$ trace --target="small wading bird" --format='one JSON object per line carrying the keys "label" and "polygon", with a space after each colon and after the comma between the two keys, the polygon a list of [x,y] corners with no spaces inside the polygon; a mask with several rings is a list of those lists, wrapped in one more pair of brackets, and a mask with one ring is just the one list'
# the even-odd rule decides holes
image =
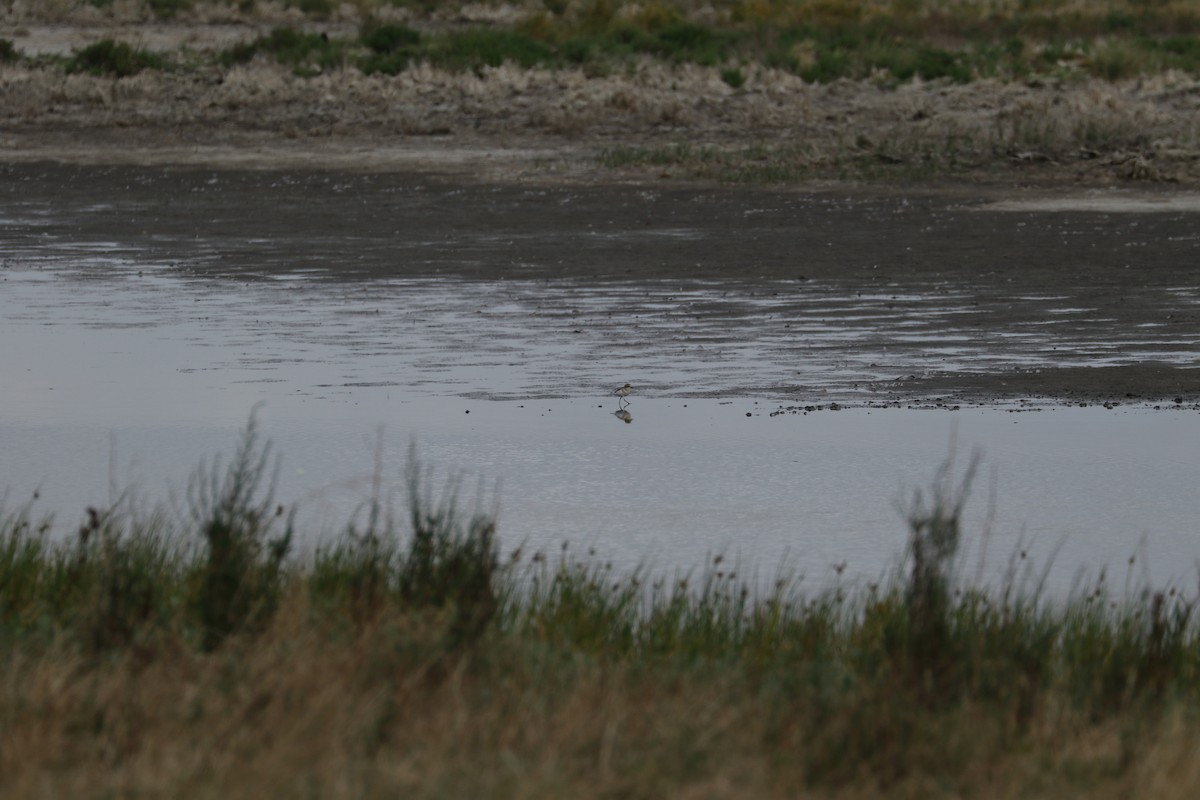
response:
{"label": "small wading bird", "polygon": [[630,384],[626,383],[621,387],[615,390],[614,394],[620,398],[619,402],[629,402],[625,399],[631,394],[633,390]]}

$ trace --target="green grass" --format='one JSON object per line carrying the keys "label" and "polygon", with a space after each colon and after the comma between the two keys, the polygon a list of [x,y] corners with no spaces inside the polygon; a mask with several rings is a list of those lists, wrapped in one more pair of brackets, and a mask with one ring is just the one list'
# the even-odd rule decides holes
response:
{"label": "green grass", "polygon": [[332,0],[285,0],[285,5],[290,8],[298,9],[306,14],[319,19],[323,19],[329,17],[333,12],[338,4]]}
{"label": "green grass", "polygon": [[269,34],[247,43],[236,45],[224,51],[220,56],[221,62],[227,67],[244,64],[262,54],[292,69],[293,73],[302,77],[311,77],[341,66],[346,62],[349,43],[331,39],[324,34],[306,33],[287,27],[274,28]]}
{"label": "green grass", "polygon": [[413,47],[419,44],[421,40],[420,33],[406,26],[391,24],[365,26],[360,36],[362,43],[375,54],[384,55],[396,52],[404,48]]}
{"label": "green grass", "polygon": [[517,31],[479,29],[452,33],[426,40],[426,45],[420,54],[436,65],[458,70],[477,69],[484,66],[495,67],[505,62],[510,62],[525,68],[552,64],[557,55],[552,46]]}
{"label": "green grass", "polygon": [[132,46],[124,42],[104,39],[75,52],[67,62],[66,69],[68,73],[85,72],[96,75],[106,75],[120,78],[134,75],[146,69],[162,69],[165,63],[161,56]]}
{"label": "green grass", "polygon": [[157,16],[163,18],[173,18],[182,12],[190,10],[193,4],[191,0],[147,0],[147,4],[153,13]]}
{"label": "green grass", "polygon": [[[156,17],[166,19],[172,19],[192,10],[197,4],[195,0],[144,0],[145,7]],[[253,11],[255,4],[255,0],[215,0],[214,4],[236,7],[243,11]],[[99,8],[107,8],[113,6],[115,0],[87,0],[87,4]],[[290,7],[298,5],[292,1],[285,4]]]}
{"label": "green grass", "polygon": [[274,502],[272,485],[264,484],[270,456],[269,446],[259,444],[255,421],[252,416],[232,462],[224,470],[218,460],[209,471],[199,467],[188,488],[190,526],[200,534],[203,559],[192,567],[194,577],[187,610],[197,623],[204,648],[213,649],[228,635],[260,624],[274,612],[281,589],[284,562],[290,550],[293,533],[290,518],[281,534],[272,535],[286,509]]}

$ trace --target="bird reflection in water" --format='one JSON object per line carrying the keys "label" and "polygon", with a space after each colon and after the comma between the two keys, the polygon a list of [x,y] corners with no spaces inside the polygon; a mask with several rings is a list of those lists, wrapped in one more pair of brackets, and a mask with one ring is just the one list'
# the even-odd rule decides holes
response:
{"label": "bird reflection in water", "polygon": [[627,410],[622,408],[614,412],[614,416],[628,424],[633,422],[633,415]]}

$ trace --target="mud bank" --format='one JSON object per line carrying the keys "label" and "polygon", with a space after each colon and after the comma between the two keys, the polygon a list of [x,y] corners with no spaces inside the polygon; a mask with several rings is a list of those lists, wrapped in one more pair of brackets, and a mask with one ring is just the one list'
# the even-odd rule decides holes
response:
{"label": "mud bank", "polygon": [[281,354],[326,344],[326,314],[340,326],[337,361],[378,363],[383,372],[356,376],[353,385],[394,380],[401,365],[414,372],[406,380],[485,400],[588,396],[617,374],[639,382],[639,395],[667,397],[761,397],[791,404],[923,405],[1110,402],[1194,408],[1200,398],[1200,288],[1195,281],[1196,213],[1173,206],[1149,213],[1145,195],[1106,194],[1123,211],[1021,211],[995,205],[996,193],[844,187],[787,190],[492,184],[412,173],[93,167],[27,164],[0,169],[4,269],[14,276],[44,262],[94,296],[101,286],[151,324],[189,314],[176,291],[165,291],[156,281],[177,281],[189,308],[218,304],[235,288],[239,304],[258,296],[262,343],[246,350],[247,367],[270,370]]}

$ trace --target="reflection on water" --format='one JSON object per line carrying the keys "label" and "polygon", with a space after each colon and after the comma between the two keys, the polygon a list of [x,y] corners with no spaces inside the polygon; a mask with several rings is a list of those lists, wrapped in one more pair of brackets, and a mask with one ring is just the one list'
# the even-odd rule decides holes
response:
{"label": "reflection on water", "polygon": [[[848,575],[876,577],[903,551],[905,534],[897,505],[932,477],[956,428],[962,448],[982,447],[985,473],[969,509],[968,531],[991,530],[985,561],[998,566],[1020,545],[1047,556],[1062,541],[1051,577],[1067,587],[1078,569],[1123,564],[1145,536],[1148,558],[1137,562],[1155,582],[1188,577],[1197,554],[1199,414],[1086,409],[1007,412],[824,411],[803,416],[773,415],[781,404],[854,405],[895,379],[932,370],[1037,368],[1137,361],[1192,363],[1200,342],[1156,324],[1116,325],[1085,298],[992,281],[991,310],[977,305],[974,287],[946,280],[890,284],[886,279],[614,280],[448,277],[429,267],[410,277],[367,278],[386,259],[428,259],[447,243],[413,234],[356,240],[306,216],[290,222],[288,246],[269,236],[231,236],[218,225],[197,228],[185,203],[169,231],[171,201],[144,235],[135,224],[148,207],[79,206],[63,219],[54,204],[0,210],[0,485],[10,488],[9,508],[40,490],[66,531],[83,509],[131,482],[152,499],[178,492],[200,457],[230,451],[250,409],[264,400],[263,427],[282,453],[281,499],[300,503],[311,530],[341,528],[370,491],[374,426],[385,426],[398,503],[405,450],[414,438],[428,463],[498,482],[504,543],[549,548],[568,538],[630,567],[647,558],[666,569],[695,567],[721,551],[766,574],[787,563],[818,582],[843,562]],[[595,241],[705,243],[702,229],[665,225],[624,235],[597,230]],[[1200,304],[1195,285],[1137,286],[1141,302],[1171,313]],[[470,230],[445,259],[487,260],[511,245],[507,235]],[[572,241],[549,225],[520,235],[551,242],[563,258],[572,256]],[[89,234],[93,214],[119,216],[130,235]],[[627,379],[638,391],[636,428],[626,394],[612,388]]]}
{"label": "reflection on water", "polygon": [[[0,184],[0,307],[9,337],[54,338],[53,326],[86,327],[114,349],[152,349],[159,375],[173,369],[194,376],[178,393],[184,401],[200,386],[279,382],[314,398],[351,395],[358,386],[391,384],[405,391],[499,399],[585,396],[627,380],[650,396],[763,396],[794,402],[861,402],[899,379],[936,372],[1106,365],[1151,360],[1169,364],[1193,364],[1200,345],[1194,325],[1181,323],[1200,302],[1200,287],[1186,279],[1195,257],[1191,216],[1118,219],[989,212],[898,201],[760,194],[725,205],[711,197],[623,196],[618,220],[612,196],[566,191],[423,186],[395,177],[205,173],[29,167]],[[1005,257],[1053,259],[1070,255],[1069,282],[1013,271]],[[1150,259],[1180,266],[1145,282],[1128,276]],[[863,233],[879,247],[851,249],[843,265],[833,244]],[[631,265],[615,280],[611,271],[634,253],[661,278],[645,279]],[[819,274],[805,269],[815,261],[837,263]],[[745,263],[763,264],[764,275],[746,274]],[[1007,252],[1012,243],[1046,247]],[[126,342],[115,333],[144,331]]]}
{"label": "reflection on water", "polygon": [[1145,359],[1191,364],[1200,343],[1145,327],[1119,328],[1090,316],[1088,309],[1056,309],[1054,299],[1023,298],[1036,318],[981,329],[963,294],[944,292],[883,298],[848,294],[837,287],[769,285],[742,292],[700,283],[632,287],[527,281],[391,280],[366,283],[216,280],[164,269],[151,273],[143,263],[108,259],[99,263],[76,256],[57,269],[7,269],[0,304],[6,346],[0,354],[0,368],[20,381],[15,390],[31,414],[40,413],[48,386],[96,395],[96,401],[118,405],[127,398],[105,399],[104,383],[139,379],[170,398],[185,417],[206,391],[239,397],[244,408],[274,385],[313,399],[350,401],[362,387],[391,386],[402,392],[498,399],[593,396],[617,374],[633,374],[650,396],[709,397],[753,395],[794,402],[863,402],[898,379],[931,371],[1092,366]]}
{"label": "reflection on water", "polygon": [[[784,564],[819,584],[831,578],[831,565],[847,562],[846,577],[875,579],[904,552],[905,530],[900,509],[915,490],[927,488],[956,436],[960,464],[975,447],[983,452],[982,468],[968,504],[964,529],[970,543],[964,566],[973,572],[984,548],[988,575],[999,573],[1017,548],[1027,549],[1040,564],[1057,551],[1050,577],[1053,588],[1065,591],[1080,570],[1120,572],[1145,540],[1134,579],[1194,581],[1200,494],[1194,491],[1200,418],[1197,414],[1073,408],[1019,413],[980,409],[955,412],[864,409],[774,418],[765,402],[641,399],[637,426],[612,424],[594,401],[559,400],[526,402],[391,396],[378,386],[363,390],[353,415],[344,406],[284,397],[268,403],[261,412],[262,429],[283,456],[278,499],[300,505],[303,531],[340,531],[372,491],[376,422],[384,424],[384,478],[397,518],[403,520],[403,474],[409,442],[416,440],[423,462],[494,488],[500,507],[500,535],[504,546],[554,550],[565,539],[628,568],[647,560],[665,570],[697,568],[718,551],[741,562],[743,573],[768,579]],[[112,492],[132,483],[145,498],[179,497],[199,458],[232,451],[247,412],[240,410],[210,424],[29,424],[6,418],[0,425],[0,473],[11,490],[9,508],[41,487],[43,507],[61,510],[60,529],[70,532],[86,505],[103,505]]]}

